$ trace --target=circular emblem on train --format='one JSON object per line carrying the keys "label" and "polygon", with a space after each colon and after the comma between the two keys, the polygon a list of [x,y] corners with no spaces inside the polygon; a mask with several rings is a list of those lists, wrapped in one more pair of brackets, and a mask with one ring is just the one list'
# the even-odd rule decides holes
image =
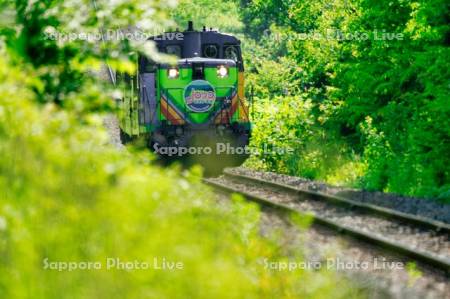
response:
{"label": "circular emblem on train", "polygon": [[191,111],[196,112],[206,112],[210,110],[213,106],[216,99],[216,94],[214,88],[208,81],[202,80],[196,80],[189,83],[184,90],[184,97],[186,105]]}

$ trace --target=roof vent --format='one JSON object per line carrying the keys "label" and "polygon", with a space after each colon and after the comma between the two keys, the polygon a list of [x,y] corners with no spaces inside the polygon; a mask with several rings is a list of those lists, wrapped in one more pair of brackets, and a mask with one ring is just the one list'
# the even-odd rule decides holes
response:
{"label": "roof vent", "polygon": [[188,26],[187,31],[194,31],[193,22],[194,21],[188,21]]}

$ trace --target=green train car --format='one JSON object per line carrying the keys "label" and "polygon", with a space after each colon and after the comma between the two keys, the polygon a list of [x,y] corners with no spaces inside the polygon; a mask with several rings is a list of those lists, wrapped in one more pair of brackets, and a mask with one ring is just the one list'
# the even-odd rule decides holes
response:
{"label": "green train car", "polygon": [[152,62],[144,56],[137,57],[137,72],[134,76],[117,74],[116,81],[123,89],[123,98],[119,100],[119,114],[121,137],[124,142],[139,136],[144,136],[150,147],[160,154],[177,157],[195,154],[191,147],[210,146],[212,154],[217,153],[217,144],[226,145],[233,150],[221,154],[238,155],[237,164],[247,155],[241,151],[234,149],[247,147],[251,131],[251,125],[249,119],[249,108],[244,95],[244,68],[240,44],[240,40],[233,36],[210,29],[195,31],[190,21],[187,30],[182,32],[168,32],[151,38],[160,52],[178,56],[178,63],[171,65]]}

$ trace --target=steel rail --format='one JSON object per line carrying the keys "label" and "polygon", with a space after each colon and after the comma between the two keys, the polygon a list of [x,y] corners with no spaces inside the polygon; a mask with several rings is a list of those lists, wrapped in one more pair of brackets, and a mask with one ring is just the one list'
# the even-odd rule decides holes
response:
{"label": "steel rail", "polygon": [[442,222],[422,217],[401,212],[391,209],[374,205],[372,204],[363,203],[337,196],[296,188],[292,186],[284,184],[252,177],[246,175],[233,173],[228,170],[224,170],[224,175],[235,179],[243,180],[248,182],[260,184],[293,194],[298,195],[300,199],[304,198],[324,201],[331,204],[348,207],[353,210],[357,210],[366,212],[370,214],[380,216],[389,219],[393,219],[421,227],[431,229],[435,231],[450,234],[450,225]]}
{"label": "steel rail", "polygon": [[[341,224],[336,221],[328,219],[325,217],[309,212],[303,212],[297,209],[282,203],[278,203],[262,197],[254,195],[249,193],[214,181],[210,179],[203,179],[204,183],[218,190],[229,194],[234,193],[240,194],[249,200],[264,206],[284,212],[305,215],[313,218],[313,224],[318,224],[332,229],[341,234],[375,245],[382,247],[382,249],[387,250],[392,252],[440,269],[444,271],[446,275],[450,275],[450,259],[441,257],[403,244],[397,243],[381,236],[377,236],[365,231],[349,227]],[[313,192],[313,196],[321,196],[322,194]],[[259,181],[265,182],[263,179]]]}

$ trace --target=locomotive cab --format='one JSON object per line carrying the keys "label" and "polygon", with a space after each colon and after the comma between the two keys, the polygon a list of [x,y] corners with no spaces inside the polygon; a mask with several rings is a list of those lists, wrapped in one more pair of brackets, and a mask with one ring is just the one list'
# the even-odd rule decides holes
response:
{"label": "locomotive cab", "polygon": [[[190,21],[187,30],[182,32],[168,32],[152,38],[160,52],[176,56],[179,60],[174,64],[155,63],[144,56],[138,57],[138,72],[136,76],[134,97],[128,101],[125,99],[122,104],[126,108],[120,110],[127,115],[129,107],[134,107],[137,112],[134,119],[131,111],[127,117],[121,118],[121,126],[127,135],[148,134],[150,147],[188,147],[195,144],[194,140],[213,140],[217,142],[229,143],[237,147],[245,147],[248,143],[250,132],[250,125],[247,105],[244,96],[244,68],[241,50],[239,41],[236,37],[203,27],[202,31],[195,31]],[[127,122],[134,125],[135,129],[127,128]]]}

